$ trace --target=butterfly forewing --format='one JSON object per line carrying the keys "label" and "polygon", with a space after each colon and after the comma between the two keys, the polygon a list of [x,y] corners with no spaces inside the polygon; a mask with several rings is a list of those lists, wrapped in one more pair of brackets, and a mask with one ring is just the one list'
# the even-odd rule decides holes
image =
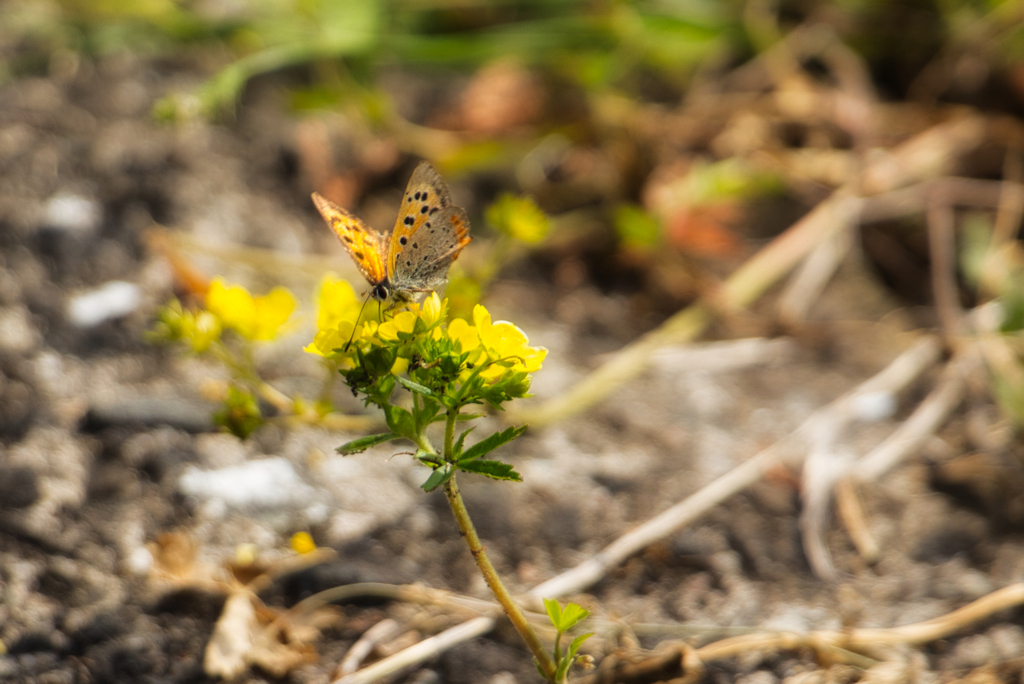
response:
{"label": "butterfly forewing", "polygon": [[362,274],[372,286],[371,295],[378,300],[391,300],[393,304],[412,300],[409,294],[433,290],[444,284],[449,266],[470,241],[468,217],[463,209],[451,206],[451,197],[446,184],[428,162],[422,162],[415,170],[406,189],[395,226],[390,235],[384,235],[374,230],[336,204],[313,192],[313,200],[321,214],[349,252]]}
{"label": "butterfly forewing", "polygon": [[318,210],[353,259],[361,273],[374,287],[386,279],[387,273],[383,259],[385,241],[387,237],[374,230],[336,204],[314,192],[312,198]]}

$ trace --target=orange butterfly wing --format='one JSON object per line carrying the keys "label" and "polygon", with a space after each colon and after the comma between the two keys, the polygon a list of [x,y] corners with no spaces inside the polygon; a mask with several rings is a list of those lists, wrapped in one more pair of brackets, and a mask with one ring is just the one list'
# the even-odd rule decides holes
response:
{"label": "orange butterfly wing", "polygon": [[399,257],[407,249],[411,249],[413,236],[434,220],[437,213],[451,205],[451,197],[447,185],[436,171],[429,163],[424,161],[417,166],[407,185],[394,228],[391,234],[388,252],[388,274],[395,280],[396,271],[401,272]]}
{"label": "orange butterfly wing", "polygon": [[386,237],[371,228],[333,202],[314,192],[312,198],[319,212],[349,253],[363,276],[375,287],[384,281],[388,276],[383,257]]}

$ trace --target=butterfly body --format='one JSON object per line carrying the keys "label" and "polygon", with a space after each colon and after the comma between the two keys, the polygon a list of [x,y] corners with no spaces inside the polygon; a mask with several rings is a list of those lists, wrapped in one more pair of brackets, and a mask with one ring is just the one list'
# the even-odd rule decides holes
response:
{"label": "butterfly body", "polygon": [[379,301],[399,303],[409,301],[418,293],[432,291],[446,283],[448,268],[470,241],[468,218],[464,209],[452,205],[449,191],[444,181],[429,163],[423,161],[414,171],[405,191],[395,226],[389,234],[379,233],[336,204],[316,193],[312,195],[315,206],[342,243],[371,287],[370,295]]}

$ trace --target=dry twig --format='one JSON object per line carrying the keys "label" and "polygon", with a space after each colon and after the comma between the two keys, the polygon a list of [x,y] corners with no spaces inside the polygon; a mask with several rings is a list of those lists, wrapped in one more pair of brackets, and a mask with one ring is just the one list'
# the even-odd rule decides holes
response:
{"label": "dry twig", "polygon": [[860,215],[864,200],[852,191],[855,186],[867,194],[890,192],[902,186],[947,173],[954,159],[977,146],[985,134],[985,120],[974,115],[958,118],[938,125],[905,142],[891,152],[880,152],[869,160],[861,176],[835,192],[748,261],[730,276],[712,301],[699,301],[670,318],[660,327],[622,349],[618,354],[564,394],[531,408],[515,412],[512,419],[538,426],[552,423],[590,407],[647,367],[652,352],[667,345],[690,341],[704,331],[716,310],[731,311],[744,308],[757,299],[815,248]]}
{"label": "dry twig", "polygon": [[822,429],[823,424],[848,421],[857,415],[858,405],[864,398],[881,393],[895,394],[911,383],[938,360],[940,351],[938,341],[933,337],[923,337],[883,370],[852,391],[812,414],[797,430],[654,518],[627,533],[584,562],[534,588],[528,595],[529,605],[539,606],[541,597],[553,598],[581,591],[601,579],[608,570],[651,543],[678,530],[698,518],[716,505],[759,480],[766,471],[780,464],[795,465],[803,459],[803,452],[793,447]]}
{"label": "dry twig", "polygon": [[358,671],[335,680],[332,684],[370,684],[428,659],[436,657],[451,647],[487,633],[495,626],[494,617],[477,617],[455,626]]}

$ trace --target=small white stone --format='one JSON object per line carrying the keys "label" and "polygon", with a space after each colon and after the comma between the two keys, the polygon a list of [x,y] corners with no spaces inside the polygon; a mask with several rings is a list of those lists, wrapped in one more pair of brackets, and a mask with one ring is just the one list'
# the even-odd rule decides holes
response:
{"label": "small white stone", "polygon": [[128,572],[135,576],[145,576],[149,571],[153,564],[154,560],[151,552],[145,546],[140,546],[135,548],[125,560],[125,567]]}
{"label": "small white stone", "polygon": [[857,396],[853,402],[853,409],[857,417],[864,421],[874,422],[888,418],[895,414],[897,403],[894,394],[885,390],[877,392],[871,392]]}
{"label": "small white stone", "polygon": [[301,504],[308,506],[314,494],[314,489],[301,480],[289,461],[278,457],[258,460],[217,470],[205,471],[192,467],[183,474],[178,483],[178,489],[182,494],[206,501],[219,500],[231,508],[273,508]]}
{"label": "small white stone", "polygon": [[45,206],[44,215],[44,226],[77,233],[91,233],[97,230],[102,220],[102,209],[99,203],[94,200],[73,193],[59,193],[48,200]]}
{"label": "small white stone", "polygon": [[74,325],[84,328],[92,327],[107,320],[123,317],[135,311],[142,301],[142,292],[138,286],[124,281],[111,281],[97,289],[73,297],[68,306],[68,317]]}

